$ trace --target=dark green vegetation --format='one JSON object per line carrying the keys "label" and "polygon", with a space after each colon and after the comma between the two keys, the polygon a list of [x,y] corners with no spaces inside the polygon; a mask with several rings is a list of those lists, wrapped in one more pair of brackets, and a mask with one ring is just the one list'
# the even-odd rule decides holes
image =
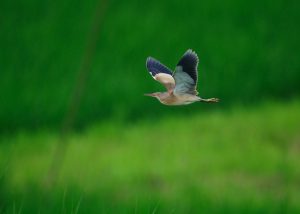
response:
{"label": "dark green vegetation", "polygon": [[[0,213],[225,213],[300,213],[300,64],[300,1],[293,0],[211,1],[154,0],[150,1],[72,0],[26,0],[0,1]],[[145,58],[150,55],[160,60],[173,69],[181,56],[189,47],[197,52],[200,58],[198,87],[201,97],[217,97],[221,99],[220,103],[213,105],[202,103],[178,107],[163,106],[156,100],[142,95],[146,93],[165,90],[146,73]],[[95,16],[98,3],[106,2],[106,7]]]}
{"label": "dark green vegetation", "polygon": [[[167,110],[148,98],[143,97],[142,93],[163,90],[145,71],[145,60],[148,55],[152,55],[173,68],[186,49],[193,48],[200,56],[200,75],[199,90],[203,97],[220,97],[223,105],[230,105],[234,102],[256,103],[268,97],[279,97],[283,99],[300,93],[299,81],[300,77],[299,24],[300,20],[299,1],[287,1],[283,0],[267,1],[255,0],[247,2],[237,0],[221,1],[163,1],[159,0],[149,1],[108,1],[108,6],[101,25],[95,54],[91,56],[92,63],[77,120],[77,126],[84,125],[91,121],[97,121],[113,117],[120,119],[131,120],[159,114],[186,112],[198,109],[195,105],[174,110]],[[97,4],[95,0],[80,1],[76,0],[48,0],[44,1],[32,0],[22,1],[1,1],[0,12],[1,33],[0,38],[0,89],[1,93],[0,118],[0,129],[10,129],[36,127],[57,127],[66,111],[82,59],[95,10]]]}
{"label": "dark green vegetation", "polygon": [[0,157],[1,175],[2,203],[0,209],[6,213],[38,213],[116,213],[293,213],[300,212],[300,170],[299,166],[300,146],[300,101],[286,104],[270,103],[252,109],[234,108],[229,111],[213,112],[206,114],[196,114],[193,118],[173,117],[163,119],[155,126],[147,121],[128,126],[125,130],[123,124],[99,124],[80,134],[73,133],[68,138],[70,144],[56,188],[47,189],[44,182],[58,137],[55,133],[46,131],[36,134],[24,132],[12,137],[2,137],[0,147]]}

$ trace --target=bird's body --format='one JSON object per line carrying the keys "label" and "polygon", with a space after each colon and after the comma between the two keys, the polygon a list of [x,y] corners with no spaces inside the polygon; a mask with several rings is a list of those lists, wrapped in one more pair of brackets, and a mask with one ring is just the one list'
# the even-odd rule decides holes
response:
{"label": "bird's body", "polygon": [[173,93],[170,94],[169,92],[159,92],[160,94],[158,95],[159,99],[158,99],[162,104],[169,105],[185,105],[198,101],[200,101],[201,98],[195,95],[189,94],[178,94],[176,95]]}
{"label": "bird's body", "polygon": [[174,72],[154,58],[148,57],[146,62],[146,66],[148,70],[154,79],[163,84],[166,88],[168,92],[157,92],[144,95],[155,97],[163,104],[168,105],[186,105],[197,101],[210,102],[218,102],[218,98],[203,99],[197,95],[198,93],[196,89],[197,85],[198,73],[197,69],[198,63],[198,56],[192,50],[188,50],[183,56],[178,63],[176,67]]}

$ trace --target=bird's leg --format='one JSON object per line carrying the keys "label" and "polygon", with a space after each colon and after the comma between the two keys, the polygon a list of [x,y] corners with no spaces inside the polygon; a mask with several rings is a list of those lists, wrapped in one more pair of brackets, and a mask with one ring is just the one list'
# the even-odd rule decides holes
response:
{"label": "bird's leg", "polygon": [[200,101],[203,102],[219,102],[219,99],[218,98],[214,98],[204,99],[201,98]]}

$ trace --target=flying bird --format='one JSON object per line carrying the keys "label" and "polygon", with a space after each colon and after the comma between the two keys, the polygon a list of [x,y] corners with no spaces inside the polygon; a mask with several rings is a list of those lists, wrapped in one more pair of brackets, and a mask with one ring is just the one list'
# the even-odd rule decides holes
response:
{"label": "flying bird", "polygon": [[184,54],[178,63],[176,67],[174,72],[166,66],[157,60],[152,57],[148,57],[146,61],[146,65],[147,69],[153,78],[157,81],[164,85],[167,90],[166,92],[158,92],[146,94],[145,95],[157,98],[162,104],[169,105],[185,105],[193,103],[198,101],[205,102],[217,102],[220,100],[218,98],[214,98],[204,99],[198,96],[197,88],[198,72],[197,68],[199,60],[197,54],[189,48]]}

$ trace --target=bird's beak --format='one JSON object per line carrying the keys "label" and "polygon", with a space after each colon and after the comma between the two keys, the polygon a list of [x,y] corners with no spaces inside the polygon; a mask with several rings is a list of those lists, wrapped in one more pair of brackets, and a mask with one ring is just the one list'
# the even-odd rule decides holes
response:
{"label": "bird's beak", "polygon": [[147,96],[154,97],[155,97],[155,94],[153,93],[148,93],[143,95]]}

